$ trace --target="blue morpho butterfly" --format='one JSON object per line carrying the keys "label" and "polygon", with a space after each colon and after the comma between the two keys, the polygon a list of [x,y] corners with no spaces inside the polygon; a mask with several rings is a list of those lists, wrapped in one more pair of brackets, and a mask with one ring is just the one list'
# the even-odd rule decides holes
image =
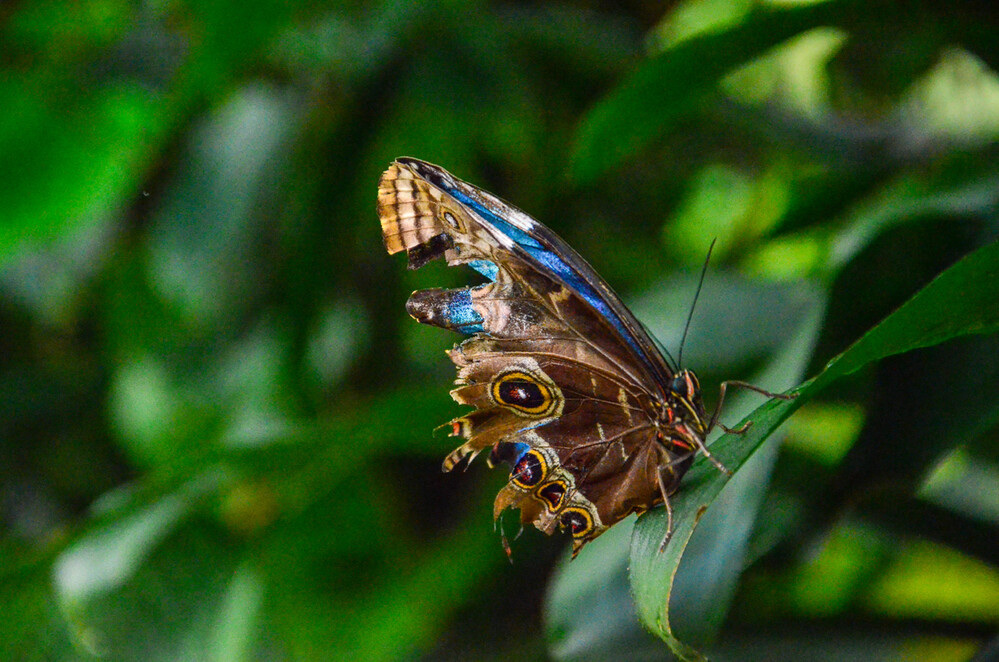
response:
{"label": "blue morpho butterfly", "polygon": [[448,353],[459,370],[452,398],[476,410],[451,421],[452,435],[467,440],[444,459],[444,472],[488,448],[490,466],[503,460],[512,466],[511,477],[495,498],[494,519],[510,506],[521,510],[521,520],[550,535],[556,526],[571,531],[575,554],[588,542],[631,513],[640,513],[664,502],[668,512],[667,542],[673,529],[670,499],[698,451],[707,455],[722,471],[728,471],[710,455],[703,441],[717,421],[727,385],[741,385],[772,395],[742,382],[723,382],[716,411],[708,418],[695,373],[672,366],[656,347],[648,333],[605,282],[573,249],[542,224],[492,194],[459,180],[438,166],[411,158],[399,158],[380,178],[377,206],[386,248],[392,254],[405,250],[413,270],[442,255],[449,265],[466,264],[486,278],[487,284],[451,290],[433,289],[413,292],[406,310],[419,322],[454,330],[469,336]]}

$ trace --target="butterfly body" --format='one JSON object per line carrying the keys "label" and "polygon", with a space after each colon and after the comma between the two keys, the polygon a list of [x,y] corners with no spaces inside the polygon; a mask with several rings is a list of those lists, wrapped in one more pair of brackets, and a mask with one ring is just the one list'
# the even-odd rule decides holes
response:
{"label": "butterfly body", "polygon": [[671,366],[639,322],[595,271],[558,236],[520,210],[428,163],[403,157],[392,164],[380,179],[378,205],[385,245],[390,254],[406,250],[411,268],[417,268],[435,258],[444,257],[449,265],[467,265],[486,278],[485,284],[449,290],[433,289],[414,292],[406,310],[419,322],[457,331],[469,336],[448,353],[459,371],[451,397],[476,409],[450,422],[452,435],[466,440],[443,461],[445,472],[488,448],[490,465],[506,461],[512,468],[510,479],[495,498],[494,517],[509,507],[521,509],[521,520],[549,534],[559,527],[572,531],[575,551],[625,517],[668,501],[698,450],[706,452],[703,440],[714,419],[708,421],[695,374]]}

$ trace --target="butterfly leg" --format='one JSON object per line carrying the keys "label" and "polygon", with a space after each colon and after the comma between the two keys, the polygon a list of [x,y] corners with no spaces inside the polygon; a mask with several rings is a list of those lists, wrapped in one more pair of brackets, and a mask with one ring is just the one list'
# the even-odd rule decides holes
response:
{"label": "butterfly leg", "polygon": [[[792,400],[796,398],[798,394],[780,394],[771,392],[749,383],[737,380],[729,380],[721,383],[719,391],[719,398],[710,420],[706,428],[706,432],[710,431],[716,426],[721,427],[725,432],[738,434],[742,434],[748,430],[752,423],[751,421],[746,423],[738,428],[733,429],[721,424],[718,420],[724,401],[728,385],[735,386],[748,389],[768,397],[786,400]],[[710,456],[705,449],[705,454]]]}
{"label": "butterfly leg", "polygon": [[733,475],[733,472],[726,467],[711,453],[709,451],[703,440],[698,437],[694,437],[694,440],[698,448],[719,471],[729,476]]}
{"label": "butterfly leg", "polygon": [[662,467],[657,472],[657,477],[658,483],[665,505],[667,516],[667,529],[659,548],[660,553],[664,551],[673,533],[673,510],[667,488],[662,473]]}

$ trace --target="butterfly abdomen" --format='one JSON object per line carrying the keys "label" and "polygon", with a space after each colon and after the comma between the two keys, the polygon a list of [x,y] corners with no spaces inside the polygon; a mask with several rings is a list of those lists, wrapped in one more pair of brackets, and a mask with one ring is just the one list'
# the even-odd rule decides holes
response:
{"label": "butterfly abdomen", "polygon": [[410,297],[406,305],[407,312],[418,322],[453,330],[468,335],[483,331],[483,317],[474,309],[470,287],[450,290],[434,289],[416,291]]}

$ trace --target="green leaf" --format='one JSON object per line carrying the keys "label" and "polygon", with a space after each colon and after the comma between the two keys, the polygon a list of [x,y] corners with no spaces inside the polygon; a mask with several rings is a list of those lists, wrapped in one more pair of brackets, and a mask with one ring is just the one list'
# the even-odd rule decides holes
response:
{"label": "green leaf", "polygon": [[[793,401],[770,400],[746,419],[753,425],[744,435],[727,434],[712,445],[712,452],[730,469],[738,469],[788,416],[834,381],[885,357],[940,343],[962,335],[992,333],[999,328],[999,249],[999,242],[984,247],[957,262],[825,367],[820,374],[796,390],[798,397]],[[640,518],[636,524],[631,557],[631,581],[639,619],[682,657],[690,660],[703,659],[702,655],[678,639],[671,623],[669,606],[674,590],[674,582],[680,563],[697,523],[728,481],[710,463],[702,460],[691,469],[673,503],[676,526],[671,542],[662,554],[658,550],[666,525],[664,511],[659,509]]]}
{"label": "green leaf", "polygon": [[572,174],[581,183],[591,182],[669,131],[701,96],[712,89],[724,75],[770,48],[804,31],[824,24],[840,10],[843,3],[834,1],[810,5],[796,5],[787,9],[758,8],[749,13],[743,22],[726,30],[691,39],[648,60],[629,76],[591,111],[581,126],[572,156]]}
{"label": "green leaf", "polygon": [[[318,582],[309,563],[288,564],[290,544],[310,546],[311,540],[298,531],[288,538],[272,538],[263,550],[262,561],[270,578],[270,587],[281,587],[270,595],[265,615],[274,626],[273,633],[287,651],[287,659],[312,660],[340,659],[390,662],[413,657],[412,650],[431,647],[444,622],[490,583],[493,575],[509,566],[495,535],[481,535],[492,526],[481,518],[493,496],[490,490],[480,489],[473,499],[470,520],[474,525],[457,527],[453,533],[425,548],[407,539],[392,538],[377,544],[387,548],[389,564],[374,575],[371,552],[335,557],[320,555],[311,562],[325,564],[323,580]],[[331,538],[342,539],[346,534],[369,538],[375,523],[368,521],[350,526],[330,533]],[[345,589],[331,593],[329,574],[341,572]]]}
{"label": "green leaf", "polygon": [[[751,282],[728,273],[708,276],[692,327],[692,340],[685,351],[684,363],[727,370],[763,355],[777,354],[767,370],[752,381],[768,387],[798,383],[810,358],[825,301],[813,288]],[[546,619],[552,645],[551,654],[560,661],[606,659],[627,650],[634,659],[655,659],[662,655],[649,642],[662,646],[642,629],[623,580],[627,573],[633,524],[631,520],[617,525],[593,543],[572,564],[567,557],[559,568],[546,603]],[[726,491],[726,504],[717,504],[694,542],[699,552],[683,566],[676,594],[679,608],[704,639],[716,630],[726,613],[742,566],[745,547],[770,475],[775,453],[757,453],[750,468],[745,466]],[[668,312],[687,307],[698,280],[674,277],[653,288],[632,307],[649,325],[649,329],[668,346],[679,347],[684,324]],[[736,417],[748,413],[761,396],[743,391],[734,393],[726,400],[726,416]]]}
{"label": "green leaf", "polygon": [[255,249],[270,220],[260,212],[269,202],[268,195],[280,173],[280,158],[295,135],[296,102],[291,94],[263,85],[248,85],[235,92],[226,104],[193,130],[181,170],[167,190],[162,204],[151,216],[149,251],[150,279],[155,289],[181,312],[183,317],[204,323],[238,313],[226,307],[235,306],[237,311],[252,301],[260,284]]}
{"label": "green leaf", "polygon": [[207,495],[216,488],[220,475],[204,475],[150,506],[96,527],[69,546],[60,556],[54,566],[54,586],[59,603],[79,644],[94,654],[129,660],[207,659],[204,651],[210,646],[234,650],[233,632],[225,627],[218,614],[224,608],[234,612],[238,588],[230,586],[236,566],[235,555],[222,543],[221,530],[191,518]]}
{"label": "green leaf", "polygon": [[52,596],[50,570],[47,563],[49,554],[39,555],[39,562],[12,572],[4,572],[0,586],[0,599],[5,609],[4,627],[0,629],[0,659],[27,662],[73,662],[93,659],[75,649],[65,622]]}
{"label": "green leaf", "polygon": [[639,625],[631,596],[627,587],[628,559],[627,550],[634,523],[634,517],[619,523],[588,545],[585,552],[570,562],[569,554],[564,555],[548,588],[545,617],[549,652],[552,658],[561,662],[588,660],[614,659],[627,650],[631,659],[656,659],[662,655],[662,644]]}
{"label": "green leaf", "polygon": [[45,81],[23,78],[0,82],[0,102],[6,110],[5,124],[0,130],[0,148],[6,156],[0,166],[0,213],[5,221],[0,226],[0,265],[5,265],[25,247],[105,226],[137,188],[151,151],[159,146],[163,136],[165,114],[154,97],[132,83],[110,85],[74,100],[72,106],[46,97],[37,90],[44,87]]}

